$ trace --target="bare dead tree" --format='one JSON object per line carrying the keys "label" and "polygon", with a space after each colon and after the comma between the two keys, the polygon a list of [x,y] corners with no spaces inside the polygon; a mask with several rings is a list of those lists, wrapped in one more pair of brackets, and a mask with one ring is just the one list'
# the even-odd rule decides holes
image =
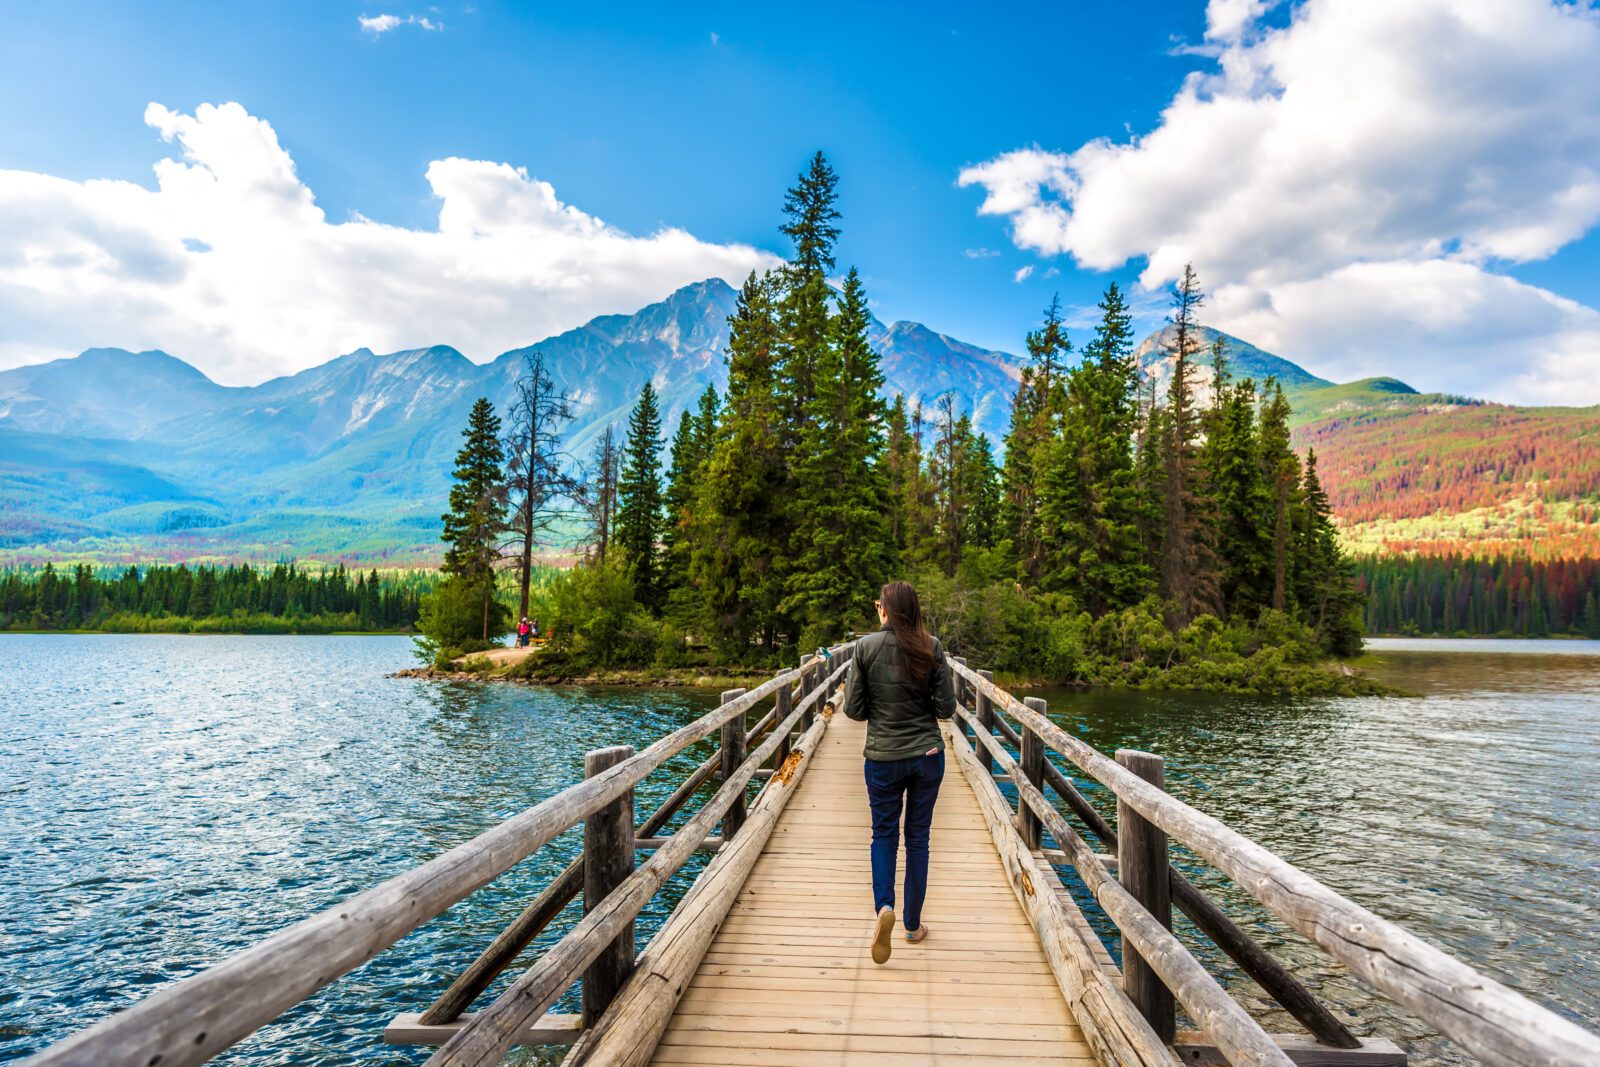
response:
{"label": "bare dead tree", "polygon": [[597,445],[585,487],[584,503],[591,521],[590,543],[596,559],[601,565],[605,563],[616,517],[620,461],[620,451],[617,446],[613,427],[607,425]]}
{"label": "bare dead tree", "polygon": [[516,394],[507,422],[506,452],[508,459],[507,482],[511,517],[502,551],[513,560],[518,572],[520,592],[519,616],[528,615],[531,578],[535,549],[545,543],[551,530],[569,516],[582,494],[582,481],[571,472],[572,458],[561,448],[565,427],[574,417],[567,395],[556,391],[541,352],[536,349],[524,354],[524,367],[515,384]]}

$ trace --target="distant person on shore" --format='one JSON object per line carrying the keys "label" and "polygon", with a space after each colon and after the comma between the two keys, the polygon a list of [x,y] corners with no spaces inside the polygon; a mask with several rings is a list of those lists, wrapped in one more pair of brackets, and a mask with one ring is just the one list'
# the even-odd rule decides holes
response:
{"label": "distant person on shore", "polygon": [[531,629],[531,625],[530,620],[526,617],[522,617],[517,628],[517,648],[523,648],[527,647],[530,639]]}
{"label": "distant person on shore", "polygon": [[864,772],[872,825],[871,862],[876,916],[870,952],[875,963],[884,964],[891,955],[898,843],[903,829],[907,863],[904,885],[904,923],[906,941],[918,943],[929,934],[921,915],[927,887],[931,822],[944,772],[944,746],[938,722],[954,715],[954,690],[944,651],[923,625],[916,591],[906,582],[891,582],[882,587],[876,606],[882,629],[859,640],[850,665],[844,711],[850,719],[867,722]]}
{"label": "distant person on shore", "polygon": [[538,621],[535,617],[530,624],[530,641],[539,639],[540,635],[540,630]]}

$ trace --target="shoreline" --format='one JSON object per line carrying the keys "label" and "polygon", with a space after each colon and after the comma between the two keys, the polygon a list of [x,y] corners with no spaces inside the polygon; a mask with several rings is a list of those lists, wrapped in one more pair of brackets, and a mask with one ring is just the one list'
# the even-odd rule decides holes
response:
{"label": "shoreline", "polygon": [[[443,670],[431,664],[392,672],[388,677],[420,680],[509,684],[535,688],[551,687],[690,688],[714,690],[753,686],[770,678],[774,668],[751,668],[748,672],[699,668],[619,668],[601,671],[537,673],[527,666],[527,657],[491,661],[481,652],[455,660],[459,670]],[[1325,691],[1309,694],[1268,687],[1260,689],[1174,685],[1121,685],[1078,678],[1061,680],[996,672],[996,685],[1016,690],[1069,689],[1081,691],[1176,692],[1213,692],[1255,696],[1284,697],[1309,695],[1410,697],[1418,694],[1383,683],[1346,663],[1332,663],[1326,667]]]}

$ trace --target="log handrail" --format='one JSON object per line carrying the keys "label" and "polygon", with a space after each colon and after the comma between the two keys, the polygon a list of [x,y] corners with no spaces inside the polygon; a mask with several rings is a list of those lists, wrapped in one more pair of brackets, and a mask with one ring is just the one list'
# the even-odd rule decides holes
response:
{"label": "log handrail", "polygon": [[[1209,1034],[1231,1064],[1288,1066],[1291,1062],[1278,1046],[1176,937],[1141,906],[1130,892],[1108,875],[1090,847],[1032,782],[1022,766],[993,735],[979,728],[974,735],[1018,791],[1019,809],[1028,810],[1067,852],[1091,894],[1117,925],[1128,945],[1133,946],[1200,1026]],[[977,726],[977,715],[963,706],[957,711],[970,725]]]}
{"label": "log handrail", "polygon": [[796,683],[802,671],[798,667],[784,670],[742,696],[677,729],[613,768],[561,791],[438,856],[312,916],[45,1049],[27,1060],[28,1067],[103,1067],[108,1064],[191,1067],[214,1057],[485,885],[581,821],[618,799],[677,753],[708,736],[782,687]]}
{"label": "log handrail", "polygon": [[[1309,990],[1202,891],[1177,870],[1169,867],[1173,903],[1206,935],[1318,1041],[1333,1048],[1351,1049],[1360,1047],[1361,1041],[1336,1017]],[[1119,839],[1109,824],[1053,762],[1046,760],[1043,767],[1045,784],[1052,788],[1115,858]],[[987,720],[1011,746],[1020,747],[1020,736],[1017,730],[990,709]],[[977,709],[980,726],[985,721],[984,708]],[[990,698],[979,693],[979,700],[986,704]],[[986,671],[982,676],[993,679]]]}
{"label": "log handrail", "polygon": [[1346,899],[1320,881],[1231,828],[1139,778],[965,666],[951,666],[994,705],[1036,733],[1065,758],[1110,789],[1115,796],[1233,880],[1260,903],[1371,985],[1486,1062],[1586,1067],[1600,1062],[1600,1038],[1456,959],[1403,928]]}
{"label": "log handrail", "polygon": [[[594,960],[693,853],[737,799],[741,799],[754,771],[773,754],[803,713],[804,705],[795,707],[760,746],[752,750],[699,811],[614,890],[600,901],[558,942],[545,953],[488,1007],[478,1013],[426,1062],[434,1067],[499,1064],[525,1028],[541,1017],[575,979]],[[722,707],[733,707],[746,698],[737,697]],[[829,681],[840,676],[847,666],[842,664]]]}
{"label": "log handrail", "polygon": [[[656,1047],[690,981],[772,833],[777,820],[799,784],[829,724],[829,716],[801,714],[800,723],[811,719],[775,777],[761,790],[737,839],[720,851],[695,882],[638,959],[633,976],[596,1027],[585,1030],[561,1064],[566,1067],[595,1063],[613,1067],[641,1067],[653,1057]],[[820,686],[807,699],[823,692],[830,686]],[[841,678],[842,668],[831,677]]]}

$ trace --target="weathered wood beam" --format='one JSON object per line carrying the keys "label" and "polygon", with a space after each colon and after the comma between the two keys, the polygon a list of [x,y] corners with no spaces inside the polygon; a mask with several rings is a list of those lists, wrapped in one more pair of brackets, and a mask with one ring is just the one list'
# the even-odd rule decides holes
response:
{"label": "weathered wood beam", "polygon": [[[425,1024],[418,1013],[402,1013],[387,1025],[383,1033],[383,1041],[388,1044],[407,1045],[442,1045],[474,1018],[471,1013],[460,1016],[456,1021],[440,1024]],[[583,1031],[582,1017],[575,1014],[547,1014],[518,1034],[517,1043],[527,1045],[572,1045]]]}
{"label": "weathered wood beam", "polygon": [[1484,1061],[1581,1067],[1600,1063],[1600,1037],[1471,968],[1403,928],[1350,901],[1305,872],[1217,820],[1150,785],[991,684],[971,675],[969,679],[1012,717],[1038,731],[1051,747],[1113,791],[1116,796],[1225,874],[1276,915],[1349,968],[1358,978],[1384,993]]}
{"label": "weathered wood beam", "polygon": [[[743,793],[750,774],[777,749],[778,735],[769,737],[730,774],[713,797],[655,853],[482,1012],[427,1061],[437,1067],[472,1064],[487,1067],[497,1063],[516,1040],[517,1033],[550,1008],[563,991],[678,869]],[[777,730],[790,730],[802,711],[798,706]],[[735,698],[729,707],[738,706],[745,698]]]}
{"label": "weathered wood beam", "polygon": [[[593,912],[635,869],[633,792],[629,791],[611,805],[591,815],[584,823],[584,913]],[[632,973],[636,950],[633,922],[622,927],[585,970],[582,985],[582,1017],[584,1026],[593,1025]],[[632,756],[633,747],[623,745],[589,751],[585,757],[585,777],[596,775]]]}
{"label": "weathered wood beam", "polygon": [[1125,944],[1133,946],[1190,1014],[1236,1065],[1286,1065],[1289,1061],[1245,1010],[1225,991],[1184,946],[1107,873],[1083,838],[1070,826],[1039,789],[1031,783],[997,738],[977,733],[977,740],[987,745],[1001,769],[1011,774],[1021,803],[1031,808],[1044,826],[1069,855],[1081,879],[1123,935]]}
{"label": "weathered wood beam", "polygon": [[[1360,1048],[1360,1040],[1296,978],[1214,902],[1179,871],[1168,868],[1173,902],[1228,956],[1319,1041],[1334,1048]],[[1047,759],[1044,765],[1045,780],[1106,848],[1117,849],[1118,836],[1063,772]],[[1014,746],[1018,745],[1019,732],[1003,719],[995,717],[995,728]],[[1114,856],[1101,861],[1114,864]],[[986,672],[979,675],[993,681]],[[980,692],[979,700],[989,699]]]}
{"label": "weathered wood beam", "polygon": [[1129,1001],[1122,989],[1103,971],[1093,953],[1072,926],[1061,900],[1045,886],[1035,884],[1036,872],[1015,826],[1014,816],[958,725],[950,731],[950,750],[973,789],[1014,894],[1034,930],[1063,997],[1100,1064],[1110,1067],[1173,1067],[1169,1051]]}
{"label": "weathered wood beam", "polygon": [[[1171,900],[1167,836],[1161,830],[1145,821],[1133,810],[1119,805],[1118,822],[1120,831],[1118,861],[1120,885],[1169,933],[1171,929]],[[1177,1035],[1174,997],[1136,947],[1125,945],[1122,967],[1125,991],[1164,1042],[1172,1043]],[[1164,760],[1149,753],[1125,749],[1117,752],[1117,761],[1157,787],[1164,784]]]}
{"label": "weathered wood beam", "polygon": [[583,1035],[562,1063],[566,1067],[636,1067],[649,1062],[681,998],[764,848],[783,809],[797,787],[828,726],[828,716],[814,716],[813,726],[802,735],[782,768],[757,797],[743,831],[707,867],[640,958],[634,975],[607,1015]]}
{"label": "weathered wood beam", "polygon": [[[1304,1035],[1272,1034],[1272,1038],[1297,1067],[1406,1067],[1408,1056],[1400,1047],[1388,1039],[1370,1038],[1359,1040],[1356,1049],[1332,1048]],[[1227,1060],[1202,1032],[1194,1031],[1179,1031],[1173,1049],[1179,1060],[1186,1064],[1227,1064]]]}
{"label": "weathered wood beam", "polygon": [[[509,925],[419,1018],[423,1025],[444,1025],[458,1018],[471,1004],[521,953],[577,895],[584,884],[584,866],[581,854]],[[648,841],[719,768],[720,749],[701,763],[645,821],[635,833]]]}
{"label": "weathered wood beam", "polygon": [[[671,839],[671,835],[659,837],[640,837],[635,840],[635,849],[642,851],[650,851],[657,850],[665,846]],[[708,837],[696,847],[701,851],[716,851],[723,847],[725,839],[721,837]]]}

